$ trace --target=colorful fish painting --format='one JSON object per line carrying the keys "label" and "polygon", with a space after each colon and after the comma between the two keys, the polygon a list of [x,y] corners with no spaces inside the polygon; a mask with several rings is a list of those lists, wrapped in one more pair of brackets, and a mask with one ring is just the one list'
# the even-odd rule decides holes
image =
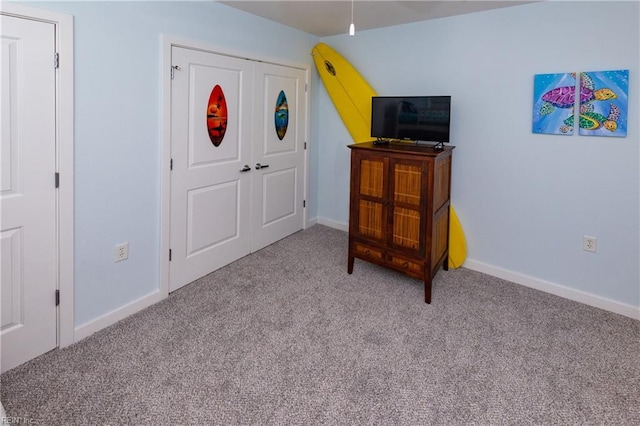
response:
{"label": "colorful fish painting", "polygon": [[227,105],[223,90],[219,85],[215,85],[210,94],[207,107],[206,121],[208,134],[211,141],[215,147],[218,147],[221,143],[225,135],[227,127]]}
{"label": "colorful fish painting", "polygon": [[629,70],[611,70],[607,71],[583,72],[580,76],[580,85],[582,91],[592,91],[594,95],[592,99],[580,104],[579,119],[579,134],[585,136],[597,136],[626,137],[627,131],[628,96]]}
{"label": "colorful fish painting", "polygon": [[274,116],[275,126],[276,133],[280,141],[284,139],[288,128],[289,118],[289,110],[287,98],[284,91],[282,89],[277,97]]}

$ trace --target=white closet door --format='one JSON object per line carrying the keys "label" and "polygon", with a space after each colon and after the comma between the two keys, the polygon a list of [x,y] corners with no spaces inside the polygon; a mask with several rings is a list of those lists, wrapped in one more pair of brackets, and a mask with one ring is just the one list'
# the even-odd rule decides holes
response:
{"label": "white closet door", "polygon": [[250,247],[250,229],[247,225],[250,219],[251,130],[252,63],[249,61],[186,48],[172,47],[172,63],[175,68],[171,96],[171,152],[173,167],[171,174],[171,231],[170,235],[171,253],[169,290],[173,291],[249,253]]}
{"label": "white closet door", "polygon": [[255,139],[253,145],[252,199],[251,250],[256,251],[303,228],[304,160],[304,147],[306,131],[306,72],[300,69],[257,62],[255,70]]}

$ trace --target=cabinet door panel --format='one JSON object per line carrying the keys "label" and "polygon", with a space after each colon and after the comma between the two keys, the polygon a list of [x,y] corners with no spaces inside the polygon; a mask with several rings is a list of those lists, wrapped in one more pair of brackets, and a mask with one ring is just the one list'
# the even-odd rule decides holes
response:
{"label": "cabinet door panel", "polygon": [[419,250],[420,246],[420,234],[421,216],[419,211],[404,208],[396,207],[393,213],[393,245],[409,248],[415,250]]}
{"label": "cabinet door panel", "polygon": [[380,198],[384,198],[384,162],[382,158],[371,158],[369,159],[362,159],[360,162],[360,194]]}
{"label": "cabinet door panel", "polygon": [[358,231],[361,235],[373,238],[382,241],[384,228],[383,215],[383,204],[360,199],[359,204]]}
{"label": "cabinet door panel", "polygon": [[416,206],[420,206],[420,202],[422,193],[422,168],[420,163],[414,163],[404,164],[399,162],[394,165],[394,201],[408,204]]}
{"label": "cabinet door panel", "polygon": [[406,248],[422,253],[423,249],[424,219],[421,213],[426,194],[425,187],[425,179],[427,167],[426,162],[404,159],[393,159],[390,163],[390,176],[391,184],[389,197],[392,202],[391,225],[392,234],[389,243],[394,247]]}

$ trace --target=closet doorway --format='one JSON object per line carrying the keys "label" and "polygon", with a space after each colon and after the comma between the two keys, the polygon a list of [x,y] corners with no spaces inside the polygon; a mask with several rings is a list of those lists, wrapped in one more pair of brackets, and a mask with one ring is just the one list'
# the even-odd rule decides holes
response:
{"label": "closet doorway", "polygon": [[307,129],[307,69],[252,60],[190,47],[171,45],[169,196],[169,293],[250,253],[258,250],[303,228],[305,201],[305,141]]}

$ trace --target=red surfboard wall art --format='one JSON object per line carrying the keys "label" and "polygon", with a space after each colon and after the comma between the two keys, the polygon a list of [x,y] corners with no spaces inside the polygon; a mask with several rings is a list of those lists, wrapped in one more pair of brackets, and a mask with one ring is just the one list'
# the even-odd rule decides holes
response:
{"label": "red surfboard wall art", "polygon": [[284,91],[281,90],[279,94],[276,102],[274,118],[275,118],[275,127],[278,139],[282,141],[287,131],[289,119],[289,109],[287,99]]}
{"label": "red surfboard wall art", "polygon": [[207,110],[207,128],[210,139],[214,146],[218,147],[221,143],[224,137],[227,127],[227,106],[225,97],[221,87],[219,85],[215,85],[211,92],[208,103]]}

